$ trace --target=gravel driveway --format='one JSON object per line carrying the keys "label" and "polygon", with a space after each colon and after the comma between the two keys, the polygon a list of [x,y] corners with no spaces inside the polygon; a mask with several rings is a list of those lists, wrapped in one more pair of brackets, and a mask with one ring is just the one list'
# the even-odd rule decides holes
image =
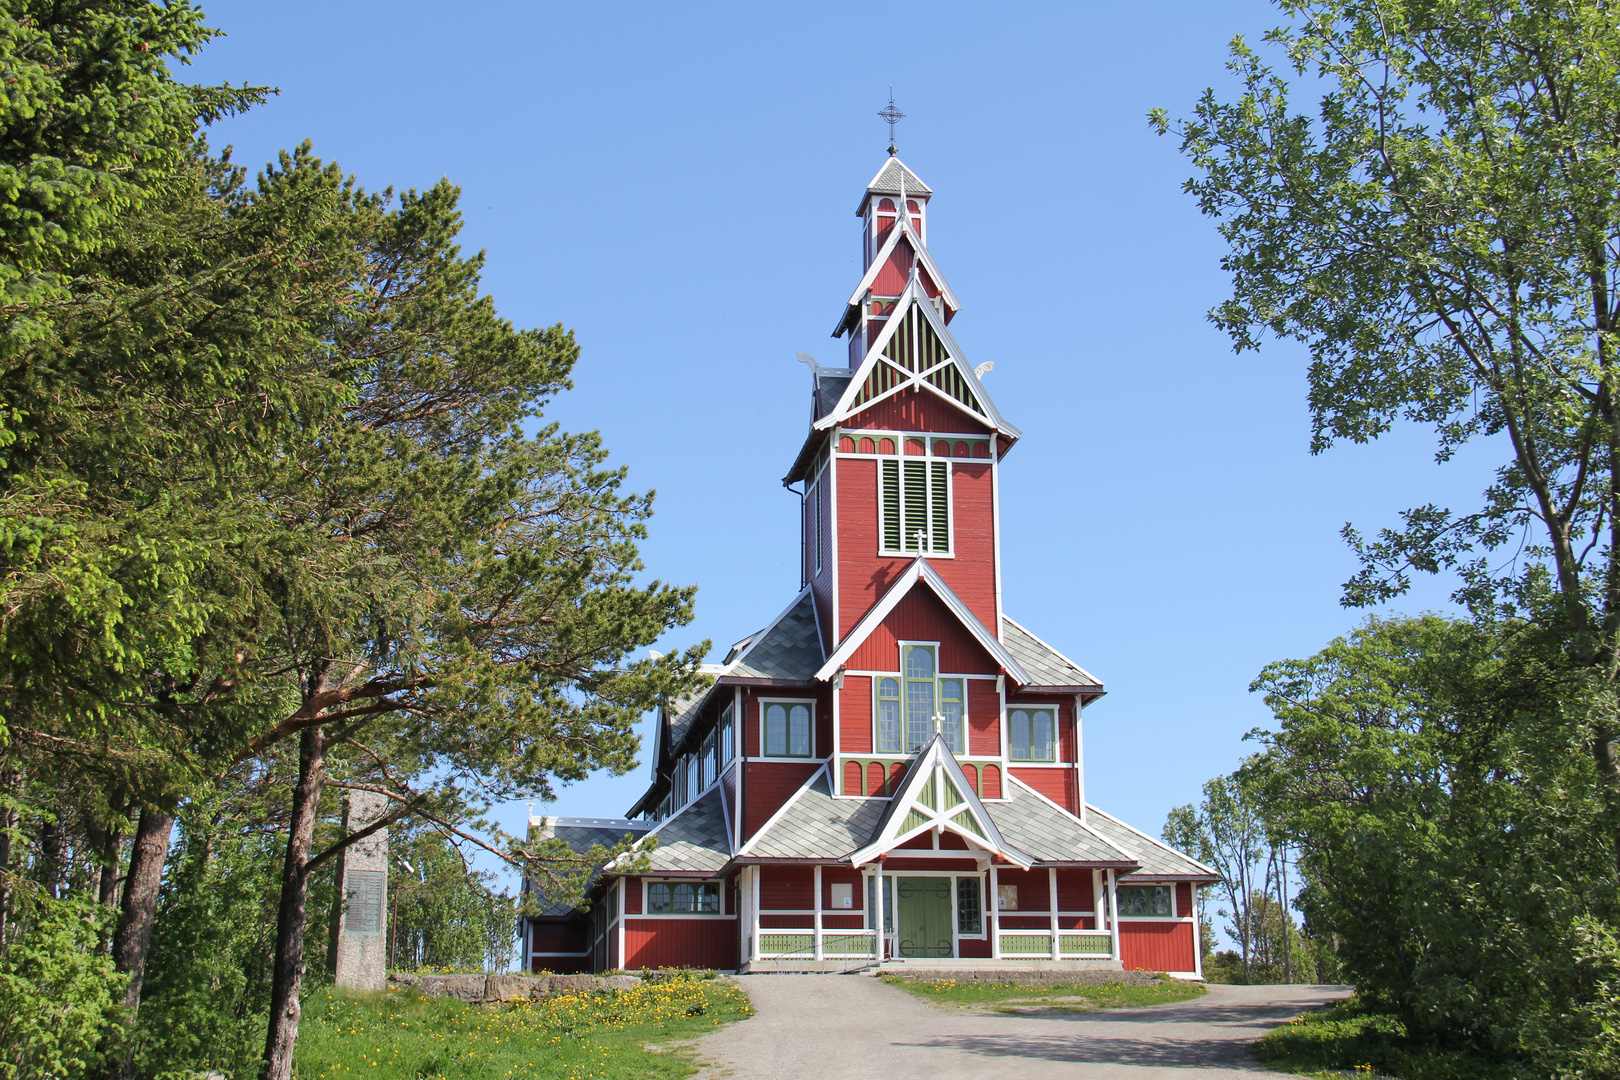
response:
{"label": "gravel driveway", "polygon": [[1102,1012],[989,1015],[932,1006],[871,976],[753,975],[739,978],[758,1015],[700,1039],[694,1046],[707,1078],[742,1080],[789,1078],[881,1078],[885,1080],[962,1080],[981,1077],[1004,1080],[1198,1080],[1272,1074],[1249,1057],[1245,1044],[1305,1009],[1345,995],[1345,988],[1317,986],[1211,986],[1208,996],[1178,1004]]}

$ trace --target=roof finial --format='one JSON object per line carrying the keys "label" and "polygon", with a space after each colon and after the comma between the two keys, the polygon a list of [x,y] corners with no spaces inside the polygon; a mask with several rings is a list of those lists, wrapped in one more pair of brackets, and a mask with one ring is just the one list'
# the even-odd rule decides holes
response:
{"label": "roof finial", "polygon": [[888,148],[888,153],[891,157],[896,154],[895,135],[895,126],[899,120],[903,119],[906,115],[898,109],[895,105],[891,86],[891,93],[889,103],[878,115],[888,123],[890,130],[890,144]]}

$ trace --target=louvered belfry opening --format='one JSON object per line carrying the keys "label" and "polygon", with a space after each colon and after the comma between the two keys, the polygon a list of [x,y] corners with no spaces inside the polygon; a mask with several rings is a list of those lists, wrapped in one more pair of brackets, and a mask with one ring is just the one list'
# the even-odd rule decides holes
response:
{"label": "louvered belfry opening", "polygon": [[882,542],[884,551],[892,553],[948,553],[950,549],[949,463],[945,461],[884,459],[880,463],[880,498],[882,513]]}
{"label": "louvered belfry opening", "polygon": [[900,316],[894,332],[882,350],[878,361],[874,364],[854,402],[857,407],[883,395],[914,376],[921,376],[923,380],[974,412],[982,414],[983,410],[946,346],[920,308],[915,299]]}

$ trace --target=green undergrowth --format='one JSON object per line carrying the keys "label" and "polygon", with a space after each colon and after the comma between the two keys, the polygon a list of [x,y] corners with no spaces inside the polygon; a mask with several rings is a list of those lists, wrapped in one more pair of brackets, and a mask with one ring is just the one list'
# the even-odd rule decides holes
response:
{"label": "green undergrowth", "polygon": [[726,982],[676,977],[648,983],[629,991],[562,994],[541,1001],[491,1006],[470,1005],[450,999],[431,1000],[413,991],[391,990],[371,995],[325,990],[306,997],[295,1061],[295,1080],[525,1080],[581,1080],[601,1078],[684,1078],[694,1071],[685,1055],[646,1049],[651,1044],[693,1038],[752,1013],[744,993]]}
{"label": "green undergrowth", "polygon": [[1253,1055],[1270,1067],[1323,1080],[1355,1077],[1370,1080],[1513,1080],[1523,1075],[1513,1064],[1486,1058],[1471,1052],[1420,1044],[1408,1038],[1404,1025],[1393,1015],[1370,1011],[1352,996],[1325,1009],[1306,1013],[1262,1036],[1253,1047]]}
{"label": "green undergrowth", "polygon": [[1203,985],[1160,976],[1156,982],[1144,985],[1122,982],[1087,984],[1028,985],[1023,983],[948,979],[929,980],[885,975],[882,980],[929,1002],[944,1005],[988,1007],[999,1012],[1015,1012],[1032,1007],[1076,1011],[1145,1006],[1179,1002],[1202,996],[1207,992]]}

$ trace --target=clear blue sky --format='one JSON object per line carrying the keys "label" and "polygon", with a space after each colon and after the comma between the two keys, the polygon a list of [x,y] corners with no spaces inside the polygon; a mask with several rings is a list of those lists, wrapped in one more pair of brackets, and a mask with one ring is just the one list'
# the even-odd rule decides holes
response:
{"label": "clear blue sky", "polygon": [[[1364,616],[1338,606],[1339,585],[1355,570],[1339,526],[1382,527],[1411,504],[1474,505],[1490,459],[1477,451],[1439,468],[1421,430],[1309,457],[1303,351],[1283,343],[1238,357],[1203,316],[1226,292],[1216,231],[1180,189],[1191,168],[1143,119],[1153,105],[1184,116],[1206,85],[1230,94],[1225,45],[1236,32],[1256,38],[1281,15],[1254,1],[933,5],[918,10],[866,4],[247,3],[203,0],[213,23],[230,34],[199,57],[190,78],[277,85],[279,97],[214,132],[250,165],[306,138],[370,187],[428,185],[446,175],[463,187],[467,249],[488,251],[485,285],[504,315],[523,325],[566,324],[584,346],[576,386],[550,413],[570,429],[598,428],[636,487],[659,493],[645,558],[652,575],[699,586],[696,621],[661,647],[712,637],[717,654],[776,614],[797,590],[796,498],[779,486],[807,425],[807,374],[795,351],[838,365],[845,350],[828,336],[861,272],[855,203],[884,157],[887,130],[875,114],[895,89],[901,157],[932,187],[931,248],[965,308],[952,326],[971,363],[996,362],[986,384],[1004,415],[1027,433],[1003,469],[1005,610],[1104,680],[1110,694],[1085,715],[1090,800],[1155,834],[1171,806],[1198,799],[1200,785],[1248,752],[1240,737],[1270,716],[1246,686],[1267,661],[1310,654]],[[576,784],[545,813],[621,815],[646,783],[643,771]],[[1450,584],[1433,583],[1400,606],[1407,612],[1442,606]],[[521,804],[502,816],[518,828]]]}

